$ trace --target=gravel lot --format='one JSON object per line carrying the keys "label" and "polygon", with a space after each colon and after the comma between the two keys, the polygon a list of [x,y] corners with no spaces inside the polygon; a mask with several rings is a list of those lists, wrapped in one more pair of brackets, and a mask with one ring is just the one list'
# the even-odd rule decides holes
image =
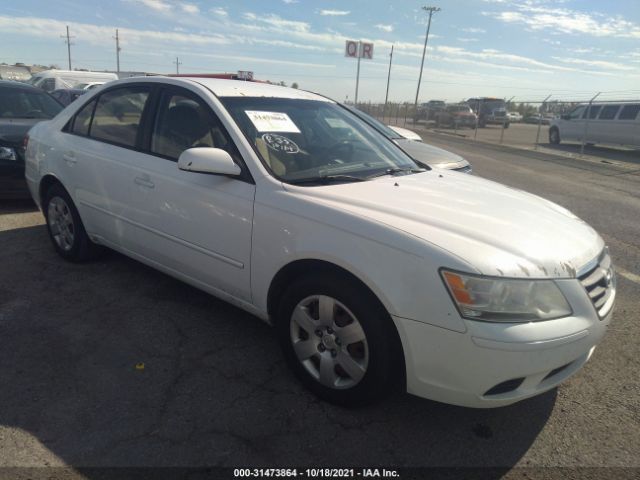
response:
{"label": "gravel lot", "polygon": [[[572,478],[637,478],[640,473],[640,243],[640,169],[633,160],[610,163],[553,156],[535,152],[518,152],[433,133],[425,135],[426,140],[464,155],[473,165],[475,174],[538,194],[564,205],[596,228],[609,243],[618,273],[619,298],[610,331],[585,368],[558,389],[509,407],[492,410],[474,410],[444,405],[401,394],[378,405],[351,411],[320,402],[301,388],[284,365],[272,329],[249,314],[116,253],[100,261],[83,265],[67,264],[53,252],[39,213],[28,202],[4,202],[0,207],[0,337],[0,379],[0,478],[7,467],[72,466],[79,478],[99,478],[89,467],[162,466],[416,466],[497,467],[486,471],[488,477],[530,478],[566,476]],[[570,470],[543,469],[539,467],[566,467]],[[574,467],[611,467],[578,470]]]}

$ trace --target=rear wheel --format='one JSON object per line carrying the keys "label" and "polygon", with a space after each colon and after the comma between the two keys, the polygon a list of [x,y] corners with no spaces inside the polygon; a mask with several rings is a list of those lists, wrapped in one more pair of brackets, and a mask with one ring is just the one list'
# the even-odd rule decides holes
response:
{"label": "rear wheel", "polygon": [[323,273],[315,276],[298,279],[287,289],[280,304],[276,321],[278,336],[287,362],[297,376],[306,387],[320,397],[330,402],[348,406],[360,405],[373,402],[389,392],[402,376],[399,364],[399,342],[395,328],[387,312],[367,289],[337,274]]}
{"label": "rear wheel", "polygon": [[560,136],[559,131],[557,127],[552,127],[549,131],[549,142],[552,144],[556,145],[560,144]]}
{"label": "rear wheel", "polygon": [[92,242],[87,235],[77,210],[68,192],[59,184],[54,184],[46,192],[43,204],[43,209],[50,238],[57,252],[65,259],[74,262],[81,262],[95,258],[104,252],[104,248]]}

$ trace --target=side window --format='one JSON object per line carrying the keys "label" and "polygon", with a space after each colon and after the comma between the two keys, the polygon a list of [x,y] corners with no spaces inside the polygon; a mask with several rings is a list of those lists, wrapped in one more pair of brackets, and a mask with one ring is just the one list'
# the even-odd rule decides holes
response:
{"label": "side window", "polygon": [[90,136],[99,140],[103,140],[127,147],[135,147],[139,126],[144,108],[149,95],[149,89],[145,87],[129,87],[127,88],[120,88],[106,92],[99,97],[90,130]]}
{"label": "side window", "polygon": [[608,105],[603,107],[599,117],[597,118],[600,120],[610,120],[614,119],[617,113],[620,108],[620,105]]}
{"label": "side window", "polygon": [[70,131],[75,134],[84,136],[88,136],[89,132],[89,129],[93,112],[96,101],[94,100],[86,105],[76,114]]}
{"label": "side window", "polygon": [[235,147],[221,123],[208,106],[197,96],[186,91],[167,90],[163,93],[158,110],[154,127],[151,138],[151,152],[176,160],[184,150],[195,147],[211,147],[224,149],[240,164],[242,164]]}
{"label": "side window", "polygon": [[640,104],[636,104],[632,105],[625,105],[622,110],[618,118],[620,120],[634,120],[638,116],[638,112],[640,112]]}
{"label": "side window", "polygon": [[583,113],[584,113],[586,107],[584,106],[580,106],[573,110],[569,115],[571,120],[573,120],[581,118]]}
{"label": "side window", "polygon": [[[591,107],[590,108],[586,107],[589,113],[589,119],[595,119],[598,115],[603,106],[600,105],[591,105]],[[586,112],[585,114],[585,119],[586,117]]]}

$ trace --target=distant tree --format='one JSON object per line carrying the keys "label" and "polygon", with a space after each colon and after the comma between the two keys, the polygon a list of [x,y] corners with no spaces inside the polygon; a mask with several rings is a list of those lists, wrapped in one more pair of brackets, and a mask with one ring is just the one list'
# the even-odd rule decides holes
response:
{"label": "distant tree", "polygon": [[284,81],[280,81],[278,84],[278,85],[286,87],[287,85]]}
{"label": "distant tree", "polygon": [[299,86],[297,82],[293,82],[291,86],[292,88],[297,89],[299,88]]}

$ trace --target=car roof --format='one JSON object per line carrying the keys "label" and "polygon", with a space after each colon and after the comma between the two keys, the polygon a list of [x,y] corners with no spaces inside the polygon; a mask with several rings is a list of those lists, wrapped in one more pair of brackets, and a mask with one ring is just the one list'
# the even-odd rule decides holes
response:
{"label": "car roof", "polygon": [[217,96],[222,97],[261,97],[282,98],[311,100],[327,102],[334,102],[325,97],[303,90],[285,87],[266,83],[227,79],[192,77],[180,77],[154,76],[152,77],[131,77],[125,80],[154,83],[157,82],[165,82],[173,84],[180,83],[197,83],[205,87],[211,91]]}

